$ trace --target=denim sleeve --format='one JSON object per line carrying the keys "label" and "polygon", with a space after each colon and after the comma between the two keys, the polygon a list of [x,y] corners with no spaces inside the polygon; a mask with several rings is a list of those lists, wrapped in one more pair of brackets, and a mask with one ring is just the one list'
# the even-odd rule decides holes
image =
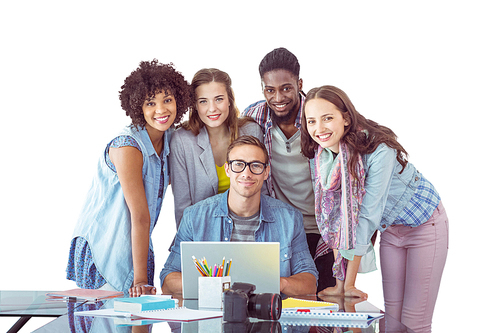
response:
{"label": "denim sleeve", "polygon": [[293,238],[291,243],[292,251],[291,265],[292,271],[292,275],[300,273],[307,272],[313,274],[317,281],[319,275],[313,260],[310,254],[305,233],[302,219],[302,215],[300,212],[296,212],[294,220],[294,231]]}
{"label": "denim sleeve", "polygon": [[388,196],[394,171],[397,165],[396,154],[395,150],[386,146],[385,144],[381,144],[368,158],[365,171],[366,172],[365,185],[366,194],[363,199],[359,214],[359,222],[356,231],[356,247],[353,254],[360,256],[365,255],[370,246],[372,235],[380,225]]}
{"label": "denim sleeve", "polygon": [[190,215],[187,210],[181,221],[179,228],[175,237],[174,244],[171,248],[170,252],[171,251],[159,276],[160,280],[160,284],[162,287],[165,277],[172,272],[181,272],[180,242],[185,241],[193,241],[193,237],[192,226],[190,218]]}

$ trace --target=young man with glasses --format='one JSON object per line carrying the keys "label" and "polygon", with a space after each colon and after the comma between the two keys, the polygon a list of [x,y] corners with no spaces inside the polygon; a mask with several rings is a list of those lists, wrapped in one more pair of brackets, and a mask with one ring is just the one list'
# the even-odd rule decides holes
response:
{"label": "young man with glasses", "polygon": [[185,210],[170,254],[160,275],[163,294],[182,293],[182,284],[180,246],[180,241],[247,241],[280,242],[281,253],[280,270],[280,284],[281,292],[288,295],[310,294],[316,292],[316,282],[318,274],[308,248],[302,220],[302,215],[297,209],[276,199],[261,194],[261,189],[269,174],[268,155],[265,146],[253,136],[241,136],[231,143],[227,152],[225,170],[230,180],[230,187],[228,191],[201,201]]}

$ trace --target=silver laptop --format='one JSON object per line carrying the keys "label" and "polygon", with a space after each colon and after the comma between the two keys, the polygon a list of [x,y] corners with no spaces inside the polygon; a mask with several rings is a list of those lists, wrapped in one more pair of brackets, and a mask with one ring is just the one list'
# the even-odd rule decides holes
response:
{"label": "silver laptop", "polygon": [[226,262],[232,259],[229,275],[231,276],[231,285],[235,282],[242,282],[254,284],[256,287],[255,293],[280,293],[280,242],[196,242],[181,242],[180,246],[181,252],[182,287],[184,299],[198,299],[198,277],[201,276],[197,270],[192,258],[193,256],[198,259],[206,258],[208,265],[213,267],[214,264],[220,265],[224,257]]}

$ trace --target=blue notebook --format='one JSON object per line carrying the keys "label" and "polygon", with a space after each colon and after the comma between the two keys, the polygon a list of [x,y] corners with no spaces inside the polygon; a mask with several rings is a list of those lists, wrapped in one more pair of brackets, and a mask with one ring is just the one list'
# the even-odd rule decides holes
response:
{"label": "blue notebook", "polygon": [[114,310],[122,312],[137,312],[168,309],[177,307],[175,300],[168,297],[154,296],[140,296],[142,297],[128,298],[118,298],[114,300]]}

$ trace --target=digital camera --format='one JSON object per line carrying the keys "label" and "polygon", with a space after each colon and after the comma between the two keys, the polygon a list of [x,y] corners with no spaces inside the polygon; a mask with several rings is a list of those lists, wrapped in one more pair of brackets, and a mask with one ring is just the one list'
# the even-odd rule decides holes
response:
{"label": "digital camera", "polygon": [[256,286],[248,283],[234,282],[232,288],[224,292],[223,320],[227,322],[243,322],[249,317],[267,320],[277,320],[281,317],[282,303],[282,299],[280,294],[266,293],[254,294]]}

